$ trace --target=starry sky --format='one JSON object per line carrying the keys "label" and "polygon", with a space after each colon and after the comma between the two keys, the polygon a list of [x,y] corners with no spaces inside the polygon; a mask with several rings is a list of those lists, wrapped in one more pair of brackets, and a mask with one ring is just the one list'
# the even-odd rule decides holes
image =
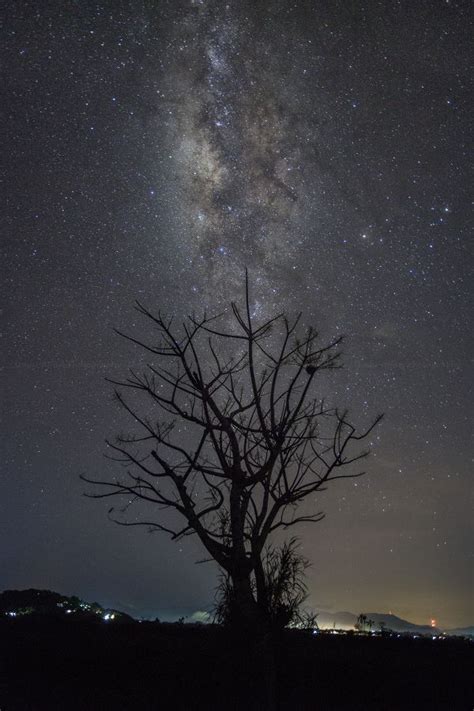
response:
{"label": "starry sky", "polygon": [[137,360],[137,351],[112,332],[140,328],[133,300],[178,317],[203,308],[214,314],[242,296],[243,270],[249,266],[254,313],[264,320],[282,309],[316,325],[326,339],[345,333],[345,368],[332,377],[330,398],[363,425],[382,410],[387,417],[371,438],[373,452],[365,479],[335,483],[317,502],[328,514],[324,522],[301,529],[302,551],[311,561],[308,604],[320,610],[389,611],[416,622],[452,627],[473,623],[473,499],[470,378],[470,312],[468,231],[469,3],[461,0],[260,0],[21,0],[6,0],[6,39],[2,45],[4,165],[3,172],[2,259],[5,346],[3,352],[0,505],[0,588],[42,587],[119,607],[132,614],[174,618],[212,607],[217,572],[211,564],[195,565],[202,556],[197,540],[174,544],[163,535],[118,527],[107,520],[108,503],[85,499],[79,474],[101,477],[112,466],[103,459],[104,441],[124,425],[104,378],[121,376]]}

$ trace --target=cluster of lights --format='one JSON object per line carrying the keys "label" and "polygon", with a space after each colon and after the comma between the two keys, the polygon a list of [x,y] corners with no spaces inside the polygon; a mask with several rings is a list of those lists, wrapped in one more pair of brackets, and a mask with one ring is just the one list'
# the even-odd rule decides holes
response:
{"label": "cluster of lights", "polygon": [[6,611],[4,614],[8,617],[15,618],[20,616],[24,616],[30,614],[33,610],[30,608],[21,608],[19,609],[10,611]]}
{"label": "cluster of lights", "polygon": [[[7,611],[3,614],[8,617],[13,618],[33,612],[33,609],[24,610],[20,609],[15,611]],[[107,622],[116,619],[116,614],[112,612],[104,612],[98,609],[96,612],[97,615],[102,615],[102,619]],[[79,607],[83,610],[90,610],[90,606],[82,602]],[[73,614],[77,610],[70,608],[64,610],[65,614]],[[65,605],[62,603],[58,603],[57,606],[62,608]]]}
{"label": "cluster of lights", "polygon": [[[437,635],[417,634],[406,632],[397,632],[389,631],[384,633],[373,630],[368,633],[355,632],[354,630],[338,629],[333,628],[331,629],[312,628],[312,634],[315,635],[321,634],[338,635],[342,635],[363,634],[364,636],[377,637],[383,636],[385,634],[390,637],[399,639],[403,638],[420,639],[430,639],[434,641],[446,640],[450,638],[450,635],[441,634]],[[434,627],[437,625],[432,625],[430,626]]]}

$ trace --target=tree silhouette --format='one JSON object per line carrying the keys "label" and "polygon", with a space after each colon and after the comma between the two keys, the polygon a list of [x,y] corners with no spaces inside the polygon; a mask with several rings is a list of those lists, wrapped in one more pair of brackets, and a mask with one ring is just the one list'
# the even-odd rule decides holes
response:
{"label": "tree silhouette", "polygon": [[[282,629],[289,626],[310,629],[317,627],[317,615],[310,610],[303,609],[302,606],[307,597],[307,589],[304,579],[304,573],[311,564],[298,550],[298,539],[293,537],[279,546],[269,545],[265,550],[263,558],[267,608],[264,613],[274,630]],[[229,627],[233,624],[234,605],[232,582],[228,574],[223,573],[220,578],[216,597],[215,620],[219,623]],[[256,592],[254,584],[252,591]]]}
{"label": "tree silhouette", "polygon": [[368,620],[366,615],[362,613],[357,617],[357,622],[355,626],[356,629],[361,632],[366,631],[366,627],[368,623]]}
{"label": "tree silhouette", "polygon": [[[268,622],[271,596],[275,594],[265,570],[265,546],[275,531],[323,519],[323,512],[314,509],[315,494],[324,490],[330,481],[363,475],[349,467],[369,453],[354,448],[373,430],[381,415],[360,433],[350,422],[347,412],[328,405],[315,391],[317,381],[322,385],[324,373],[340,367],[340,337],[322,346],[317,331],[311,328],[301,329],[301,314],[290,320],[282,313],[258,325],[253,317],[246,275],[244,308],[232,303],[229,317],[190,316],[181,326],[137,303],[135,308],[154,328],[149,340],[117,332],[151,356],[143,371],[132,369],[124,380],[113,380],[116,399],[132,420],[137,431],[108,442],[113,458],[121,463],[125,472],[121,478],[83,479],[104,489],[87,495],[96,498],[112,497],[127,500],[124,508],[111,507],[108,515],[123,526],[144,525],[170,534],[175,540],[196,534],[209,555],[227,575],[232,589],[232,619],[239,629],[260,628]],[[123,516],[137,502],[158,514],[131,521]]]}

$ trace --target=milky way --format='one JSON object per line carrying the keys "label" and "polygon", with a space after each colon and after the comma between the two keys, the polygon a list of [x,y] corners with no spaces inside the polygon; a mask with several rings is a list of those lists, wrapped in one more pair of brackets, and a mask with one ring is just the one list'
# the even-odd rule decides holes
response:
{"label": "milky way", "polygon": [[103,439],[129,427],[112,404],[104,376],[121,376],[140,356],[115,336],[113,327],[144,334],[132,304],[136,298],[179,319],[195,310],[221,311],[241,296],[244,267],[249,267],[254,313],[262,319],[280,311],[303,311],[303,322],[320,328],[324,340],[345,333],[345,369],[319,387],[332,403],[349,407],[361,426],[382,410],[387,416],[374,438],[368,477],[330,490],[316,505],[328,512],[325,522],[301,532],[305,554],[315,563],[308,576],[311,605],[322,608],[394,612],[419,622],[472,623],[472,483],[470,468],[469,328],[471,296],[468,267],[469,9],[467,2],[321,0],[317,2],[184,0],[32,3],[9,2],[6,41],[2,49],[5,68],[5,205],[3,213],[6,326],[2,499],[1,587],[48,587],[131,610],[178,616],[211,606],[216,571],[193,563],[203,555],[196,545],[180,546],[141,531],[125,532],[107,521],[106,509],[83,499],[78,473],[103,474]]}
{"label": "milky way", "polygon": [[[184,247],[186,257],[197,269],[205,274],[210,296],[218,290],[221,301],[237,294],[245,265],[257,265],[262,292],[271,295],[276,273],[301,249],[304,238],[303,216],[308,192],[304,183],[305,170],[310,133],[301,114],[304,89],[304,72],[289,89],[288,55],[281,51],[281,32],[261,21],[259,41],[254,41],[255,18],[241,17],[241,9],[223,4],[209,3],[192,9],[174,31],[170,44],[177,57],[167,78],[162,96],[177,96],[177,86],[181,96],[171,105],[173,115],[169,135],[170,150],[174,153],[171,165],[179,180],[180,199],[179,214],[185,236]],[[295,91],[301,94],[298,107],[291,108]]]}

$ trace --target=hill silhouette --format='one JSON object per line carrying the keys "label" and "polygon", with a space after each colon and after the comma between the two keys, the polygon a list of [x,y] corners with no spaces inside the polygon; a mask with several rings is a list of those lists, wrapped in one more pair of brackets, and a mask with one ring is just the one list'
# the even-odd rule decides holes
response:
{"label": "hill silhouette", "polygon": [[[6,590],[0,593],[0,616],[20,617],[26,615],[45,615],[49,617],[62,617],[67,614],[75,619],[89,619],[94,620],[103,619],[124,622],[131,622],[135,619],[118,609],[106,608],[97,602],[87,602],[76,596],[66,596],[54,591],[31,588],[22,590]],[[443,632],[438,628],[427,625],[420,625],[410,622],[392,614],[368,612],[365,617],[373,621],[372,630],[379,631],[382,625],[388,631],[403,633],[425,635],[441,634]],[[318,614],[317,621],[320,629],[330,629],[353,630],[357,622],[357,615],[351,612],[343,612],[329,613],[324,611]],[[448,635],[464,637],[474,637],[474,626],[466,627],[442,631]]]}
{"label": "hill silhouette", "polygon": [[133,621],[130,616],[118,610],[103,607],[97,602],[88,603],[75,596],[66,596],[53,591],[36,589],[7,590],[0,593],[0,615],[12,617],[20,617],[30,615],[53,617],[62,617],[70,615],[77,619],[98,619],[120,621]]}
{"label": "hill silhouette", "polygon": [[[429,625],[420,625],[410,622],[392,614],[371,612],[365,613],[367,619],[373,620],[372,630],[379,630],[382,623],[386,629],[401,633],[424,634],[438,634],[442,631],[438,628],[434,628]],[[323,612],[318,614],[318,624],[322,629],[334,627],[338,629],[354,629],[357,622],[357,615],[346,611],[333,613]]]}

